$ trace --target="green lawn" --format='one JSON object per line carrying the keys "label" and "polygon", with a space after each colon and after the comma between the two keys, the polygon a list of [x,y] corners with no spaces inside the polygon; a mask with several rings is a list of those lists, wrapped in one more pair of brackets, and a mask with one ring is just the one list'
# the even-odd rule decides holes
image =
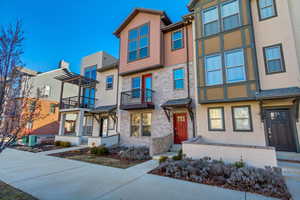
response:
{"label": "green lawn", "polygon": [[15,188],[5,183],[0,180],[0,200],[37,200],[39,199],[35,198],[34,197]]}

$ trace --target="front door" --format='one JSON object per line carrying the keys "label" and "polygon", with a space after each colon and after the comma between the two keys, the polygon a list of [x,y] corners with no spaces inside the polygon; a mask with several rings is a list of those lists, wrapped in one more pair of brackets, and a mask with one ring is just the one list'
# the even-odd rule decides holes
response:
{"label": "front door", "polygon": [[176,144],[180,144],[184,141],[188,139],[187,128],[187,114],[185,113],[175,113],[173,118],[174,122],[174,143]]}
{"label": "front door", "polygon": [[277,151],[284,151],[295,152],[296,150],[296,145],[294,137],[294,130],[292,126],[290,111],[289,109],[275,109],[273,110],[266,110],[266,132],[269,143],[269,146],[271,146],[275,147]]}
{"label": "front door", "polygon": [[101,118],[100,121],[100,137],[106,137],[108,134],[107,133],[108,119],[106,118]]}
{"label": "front door", "polygon": [[148,103],[152,102],[152,74],[146,74],[148,75],[143,75],[142,78],[142,103]]}

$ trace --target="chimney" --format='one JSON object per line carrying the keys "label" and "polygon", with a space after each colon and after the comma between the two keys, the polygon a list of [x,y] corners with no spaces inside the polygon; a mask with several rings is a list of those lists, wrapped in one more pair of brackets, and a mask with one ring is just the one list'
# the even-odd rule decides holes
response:
{"label": "chimney", "polygon": [[66,68],[68,69],[69,67],[69,63],[63,60],[62,59],[59,63],[58,69],[59,68],[63,69]]}

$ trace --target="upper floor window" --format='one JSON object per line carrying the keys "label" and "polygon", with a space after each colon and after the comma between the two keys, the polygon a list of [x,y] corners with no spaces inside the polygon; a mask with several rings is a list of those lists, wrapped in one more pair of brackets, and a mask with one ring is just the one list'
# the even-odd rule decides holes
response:
{"label": "upper floor window", "polygon": [[276,45],[264,48],[265,61],[266,69],[266,73],[269,74],[276,73],[285,72],[284,59],[282,51],[282,45],[280,44],[278,45]]}
{"label": "upper floor window", "polygon": [[50,113],[53,113],[51,114],[55,113],[56,105],[54,104],[50,104]]}
{"label": "upper floor window", "polygon": [[203,23],[204,35],[206,36],[215,34],[219,32],[219,20],[218,9],[217,7],[213,7],[203,11],[202,15]]}
{"label": "upper floor window", "polygon": [[112,89],[113,89],[113,75],[109,75],[111,76],[107,76],[106,79],[106,88],[107,90]]}
{"label": "upper floor window", "polygon": [[174,89],[184,89],[184,69],[182,68],[178,69],[175,69],[173,72],[174,85]]}
{"label": "upper floor window", "polygon": [[223,4],[222,5],[222,19],[223,29],[224,31],[232,29],[237,27],[240,26],[240,13],[239,4],[239,0],[233,0],[235,1],[230,1]]}
{"label": "upper floor window", "polygon": [[49,97],[50,95],[51,87],[49,85],[45,85],[41,90],[41,97]]}
{"label": "upper floor window", "polygon": [[206,80],[206,85],[208,86],[222,84],[223,80],[222,75],[222,62],[221,55],[217,54],[219,55],[207,56],[205,59]]}
{"label": "upper floor window", "polygon": [[140,96],[140,91],[141,83],[140,85],[141,80],[140,77],[134,77],[136,78],[132,78],[132,98],[139,98]]}
{"label": "upper floor window", "polygon": [[135,29],[130,30],[129,33],[128,40],[129,38],[128,45],[128,60],[129,62],[144,58],[148,57],[149,55],[149,24],[145,24]]}
{"label": "upper floor window", "polygon": [[242,49],[237,50],[231,51],[225,53],[225,63],[227,82],[230,83],[244,81],[246,80],[245,73],[244,57],[244,53]]}
{"label": "upper floor window", "polygon": [[97,66],[95,66],[97,65],[85,68],[84,72],[84,76],[91,79],[96,80],[96,76],[97,74],[96,69],[97,71]]}
{"label": "upper floor window", "polygon": [[172,50],[175,50],[183,48],[183,31],[181,30],[177,31],[176,31],[172,33]]}
{"label": "upper floor window", "polygon": [[276,8],[275,1],[273,0],[258,0],[259,14],[260,20],[263,20],[274,17],[277,15],[276,12]]}

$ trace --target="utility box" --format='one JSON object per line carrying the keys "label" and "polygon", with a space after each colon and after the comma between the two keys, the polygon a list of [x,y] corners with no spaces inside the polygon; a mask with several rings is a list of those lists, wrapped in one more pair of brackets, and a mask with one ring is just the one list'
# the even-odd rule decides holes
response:
{"label": "utility box", "polygon": [[32,147],[37,145],[37,136],[35,135],[30,135],[29,138],[28,146]]}
{"label": "utility box", "polygon": [[23,145],[27,145],[29,141],[29,136],[23,136],[22,139],[22,143]]}

